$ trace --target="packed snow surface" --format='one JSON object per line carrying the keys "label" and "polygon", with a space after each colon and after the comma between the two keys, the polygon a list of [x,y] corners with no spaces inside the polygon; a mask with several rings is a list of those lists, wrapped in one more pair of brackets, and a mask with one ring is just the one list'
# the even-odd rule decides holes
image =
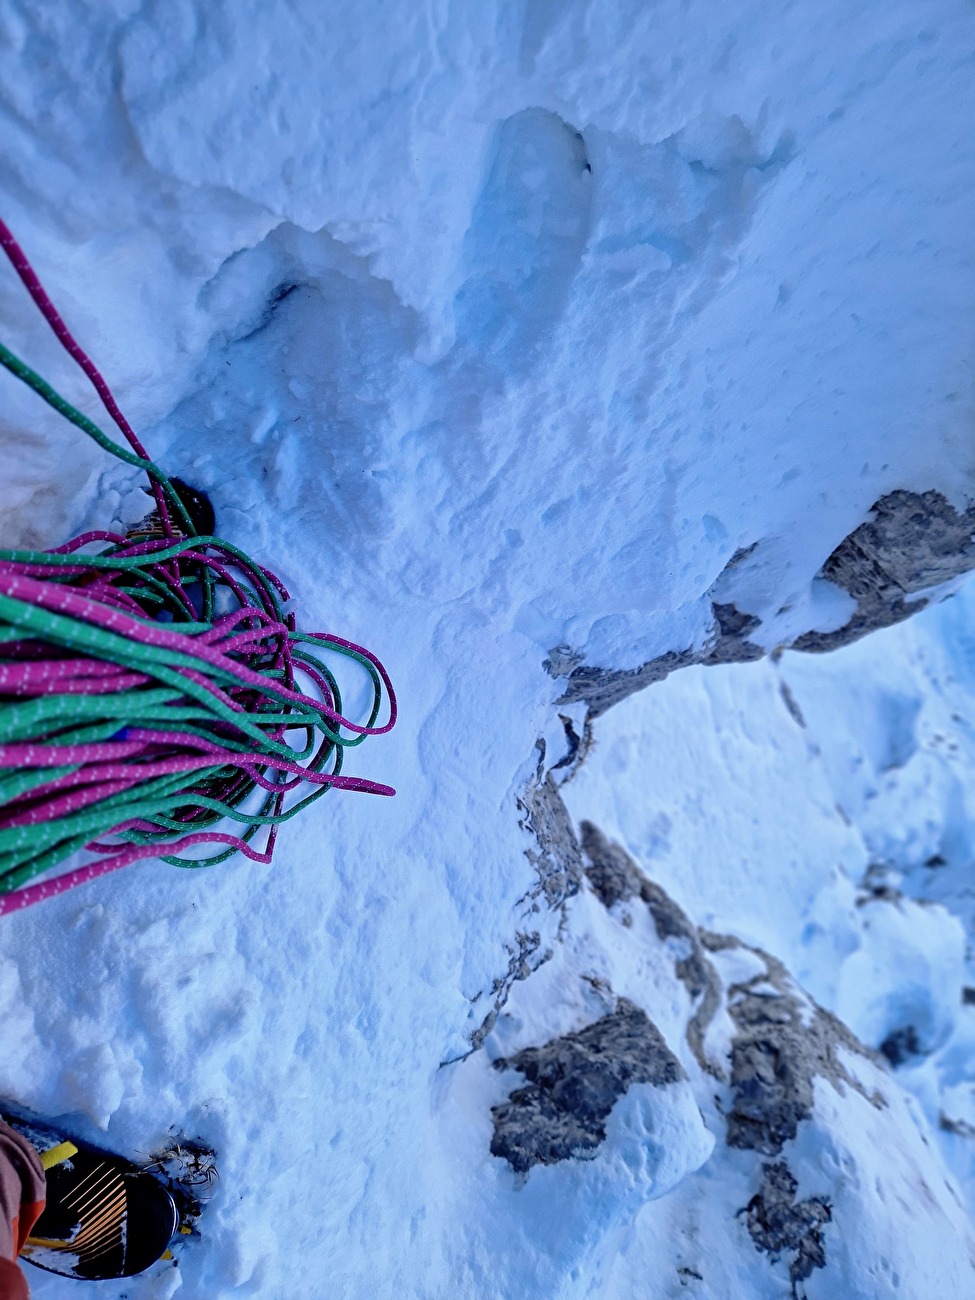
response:
{"label": "packed snow surface", "polygon": [[[684,939],[661,939],[645,910],[601,904],[588,886],[554,905],[539,885],[522,795],[566,747],[549,656],[621,670],[707,641],[714,595],[759,620],[752,640],[766,650],[845,623],[852,600],[816,573],[884,493],[938,489],[960,510],[974,497],[975,10],[962,0],[743,0],[381,3],[11,0],[0,9],[3,214],[158,461],[212,495],[221,534],[283,575],[305,625],[366,643],[387,663],[401,699],[397,730],[358,749],[347,770],[397,786],[394,801],[334,792],[283,831],[272,868],[238,860],[199,874],[147,862],[0,923],[0,1091],[123,1151],[153,1152],[176,1131],[214,1146],[221,1176],[197,1241],[108,1297],[632,1297],[908,1297],[975,1293],[975,973],[971,968],[975,742],[975,596],[971,591],[837,654],[681,671],[596,720],[594,748],[561,793],[573,819],[600,826],[712,938],[711,963],[730,999],[697,1056],[689,1045]],[[492,1112],[523,1080],[492,1063],[595,1022],[624,996],[644,1008],[681,1064],[680,1082],[635,1085],[614,1105],[594,1159],[559,1161],[519,1175],[491,1152]],[[145,513],[139,482],[5,377],[0,425],[0,544],[44,546]],[[734,1036],[735,997],[770,997],[801,1019],[834,1012],[878,1057],[843,1049],[781,1156],[729,1147],[716,1062]],[[0,276],[3,339],[97,418],[96,404],[9,272]],[[777,1194],[793,1195],[798,1244],[784,1245],[761,1216]],[[75,1296],[76,1285],[33,1272],[37,1297]]]}

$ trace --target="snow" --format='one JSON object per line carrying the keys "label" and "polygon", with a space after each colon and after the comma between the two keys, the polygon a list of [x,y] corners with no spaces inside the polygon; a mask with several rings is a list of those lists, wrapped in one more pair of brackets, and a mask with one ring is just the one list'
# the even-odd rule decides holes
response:
{"label": "snow", "polygon": [[[156,1149],[174,1127],[216,1146],[221,1178],[202,1231],[169,1265],[104,1296],[621,1296],[638,1294],[777,1297],[789,1293],[788,1267],[756,1251],[739,1211],[756,1192],[753,1154],[728,1147],[714,1085],[684,1040],[690,1000],[645,910],[607,912],[586,887],[559,912],[540,901],[519,800],[540,759],[557,762],[565,745],[548,654],[620,669],[707,641],[713,596],[761,620],[751,639],[768,650],[846,621],[849,598],[816,576],[824,560],[887,491],[939,489],[960,507],[974,496],[972,347],[975,14],[961,0],[717,5],[712,0],[461,6],[184,1],[15,4],[0,12],[3,213],[158,461],[213,495],[220,533],[283,575],[303,623],[368,644],[389,667],[402,705],[397,730],[358,749],[349,770],[396,786],[395,801],[334,793],[283,832],[272,868],[237,860],[201,874],[145,863],[0,925],[0,1091],[128,1151]],[[571,813],[617,838],[696,923],[766,950],[873,1047],[911,1025],[927,1055],[863,1068],[888,1100],[882,1117],[857,1091],[816,1082],[816,1113],[787,1149],[801,1197],[834,1196],[825,1267],[803,1284],[817,1296],[966,1295],[975,1186],[970,934],[975,594],[967,586],[951,601],[833,655],[681,670],[597,720],[595,749],[562,794]],[[491,1110],[517,1083],[489,1061],[591,1023],[606,999],[592,979],[645,1007],[688,1073],[687,1085],[627,1093],[595,1160],[534,1169],[523,1184],[490,1152]],[[42,545],[144,512],[136,481],[7,380],[0,426],[0,543]],[[10,275],[0,276],[3,339],[93,415],[97,407]],[[539,943],[481,1050],[467,1055],[527,932]],[[726,987],[749,980],[761,962],[741,949],[716,955]],[[36,1296],[58,1298],[73,1285],[34,1274]],[[719,1015],[707,1045],[726,1054],[733,1027]],[[890,1157],[890,1206],[870,1199]]]}

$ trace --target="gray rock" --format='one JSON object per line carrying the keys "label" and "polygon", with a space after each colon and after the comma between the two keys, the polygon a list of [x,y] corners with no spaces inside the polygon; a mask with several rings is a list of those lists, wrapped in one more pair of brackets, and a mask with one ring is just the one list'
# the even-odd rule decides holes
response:
{"label": "gray rock", "polygon": [[550,774],[544,774],[530,782],[518,800],[518,807],[522,815],[520,825],[534,837],[535,846],[526,852],[537,873],[537,886],[532,895],[541,895],[550,908],[559,907],[579,891],[583,878],[581,852],[570,817],[555,782]]}
{"label": "gray rock", "polygon": [[[835,584],[856,599],[858,609],[843,628],[830,633],[808,632],[795,639],[792,648],[811,652],[827,651],[850,643],[872,631],[899,622],[924,608],[928,601],[918,595],[975,569],[975,506],[959,513],[941,493],[933,490],[921,493],[899,490],[880,498],[870,510],[870,518],[847,536],[828,558],[817,576]],[[752,661],[765,652],[748,638],[760,621],[729,603],[712,601],[713,629],[704,648],[670,651],[631,670],[606,669],[582,663],[580,653],[565,645],[551,651],[543,666],[555,677],[565,677],[565,688],[559,703],[585,702],[593,720],[630,695],[667,677],[673,671],[696,663],[711,665]],[[754,547],[737,552],[728,565],[725,574],[747,557]]]}
{"label": "gray rock", "polygon": [[495,978],[491,987],[491,1007],[480,1023],[469,1035],[470,1052],[479,1050],[494,1027],[499,1013],[507,1000],[514,982],[525,979],[552,954],[542,948],[542,937],[538,930],[517,930],[512,943],[507,944],[508,965],[504,974]]}
{"label": "gray rock", "polygon": [[822,1228],[832,1217],[831,1205],[826,1199],[816,1197],[796,1202],[797,1181],[783,1162],[764,1164],[762,1185],[745,1210],[748,1231],[757,1248],[768,1253],[775,1259],[785,1253],[791,1253],[790,1276],[793,1297],[798,1297],[798,1283],[811,1275],[814,1270],[825,1267],[826,1257]]}
{"label": "gray rock", "polygon": [[708,651],[698,662],[711,666],[721,664],[753,661],[763,657],[766,651],[748,640],[749,634],[759,627],[760,621],[757,617],[743,613],[730,603],[711,602],[717,629],[717,634]]}
{"label": "gray rock", "polygon": [[731,947],[746,948],[762,959],[766,970],[749,980],[727,988],[727,1008],[737,1030],[731,1049],[732,1104],[727,1116],[727,1144],[775,1157],[796,1134],[799,1123],[813,1115],[814,1079],[822,1077],[837,1087],[853,1088],[879,1108],[885,1104],[879,1093],[869,1094],[840,1061],[840,1048],[877,1060],[839,1019],[821,1008],[799,989],[782,963],[761,950],[748,947],[736,939],[702,932],[702,941],[712,952]]}
{"label": "gray rock", "polygon": [[551,1164],[570,1158],[592,1158],[606,1135],[605,1123],[616,1101],[634,1084],[647,1083],[660,1086],[676,1083],[686,1078],[682,1067],[649,1017],[633,1003],[621,997],[614,1012],[582,1030],[494,1062],[497,1069],[517,1069],[528,1079],[528,1086],[514,1090],[506,1102],[492,1109],[494,1132],[490,1148],[493,1155],[506,1159],[515,1171],[524,1173],[537,1164]]}
{"label": "gray rock", "polygon": [[634,860],[625,849],[609,840],[597,826],[587,820],[580,824],[581,846],[586,859],[585,874],[597,896],[607,909],[611,908],[618,902],[627,901],[639,895],[646,879]]}
{"label": "gray rock", "polygon": [[537,873],[532,888],[518,901],[524,923],[516,930],[513,943],[507,945],[508,963],[506,971],[494,979],[490,991],[490,1001],[479,1023],[468,1035],[472,1051],[478,1050],[493,1027],[514,983],[525,978],[551,956],[550,940],[554,939],[563,920],[565,903],[580,891],[583,879],[581,850],[569,815],[553,777],[544,771],[544,745],[540,743],[538,769],[518,800],[522,826],[534,840],[525,853]]}
{"label": "gray rock", "polygon": [[[692,650],[680,652],[668,652],[632,670],[605,669],[583,665],[575,668],[569,674],[564,692],[558,703],[586,702],[589,718],[594,720],[632,694],[666,678],[673,671],[700,661],[699,655]],[[552,653],[544,663],[552,663]]]}
{"label": "gray rock", "polygon": [[832,633],[811,632],[799,638],[792,648],[814,652],[828,651],[853,642],[873,630],[900,622],[927,605],[925,598],[908,601],[906,597],[936,587],[975,568],[975,506],[960,514],[941,493],[897,491],[880,499],[871,510],[871,518],[848,536],[832,553],[819,574],[852,595],[857,602],[857,611],[844,627]]}
{"label": "gray rock", "polygon": [[721,983],[702,946],[697,928],[671,897],[657,884],[649,879],[622,846],[613,843],[591,822],[583,821],[580,828],[582,850],[587,860],[585,871],[594,891],[606,907],[638,897],[648,908],[658,936],[664,942],[671,938],[681,941],[686,953],[675,961],[675,973],[684,985],[690,997],[699,1002],[687,1025],[686,1038],[700,1067],[716,1077],[724,1077],[721,1069],[706,1058],[703,1038],[721,1002]]}

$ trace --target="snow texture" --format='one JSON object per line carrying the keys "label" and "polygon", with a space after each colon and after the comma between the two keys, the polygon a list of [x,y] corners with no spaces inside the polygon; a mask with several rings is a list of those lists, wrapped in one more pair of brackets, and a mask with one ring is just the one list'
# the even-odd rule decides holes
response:
{"label": "snow texture", "polygon": [[[271,869],[238,860],[199,874],[149,862],[4,920],[0,930],[0,1092],[124,1151],[152,1153],[180,1134],[216,1148],[220,1178],[197,1241],[105,1298],[626,1297],[924,1299],[975,1293],[975,980],[970,876],[975,825],[975,594],[968,585],[975,465],[972,321],[975,317],[975,12],[967,1],[571,0],[478,5],[192,0],[9,1],[0,8],[3,214],[158,462],[213,497],[219,533],[280,573],[295,595],[299,621],[370,645],[388,665],[403,705],[397,730],[360,748],[348,769],[397,786],[394,801],[334,793],[284,830]],[[6,379],[0,421],[0,544],[41,546],[145,513],[139,481]],[[491,1150],[495,1115],[534,1083],[520,1067],[554,1051],[571,1095],[589,1066],[551,1045],[585,1042],[623,1007],[674,1077],[625,1065],[610,1035],[598,1143],[518,1172]],[[3,340],[97,418],[98,407],[9,272],[0,277]],[[77,1288],[34,1272],[34,1295],[56,1300]]]}

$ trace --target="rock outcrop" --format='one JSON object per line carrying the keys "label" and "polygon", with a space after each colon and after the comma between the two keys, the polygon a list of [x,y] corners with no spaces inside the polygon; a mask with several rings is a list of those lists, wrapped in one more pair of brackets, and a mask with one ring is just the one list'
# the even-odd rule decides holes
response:
{"label": "rock outcrop", "polygon": [[[610,1198],[619,1179],[617,1223],[636,1201],[623,1173],[634,1159],[629,1132],[614,1133],[611,1118],[637,1083],[656,1083],[662,1097],[689,1089],[709,1131],[720,1138],[699,1174],[700,1158],[667,1191],[655,1190],[642,1233],[658,1250],[646,1264],[662,1277],[661,1244],[677,1232],[681,1246],[668,1255],[683,1287],[699,1280],[717,1300],[749,1294],[791,1293],[794,1300],[838,1294],[870,1300],[899,1279],[914,1287],[921,1275],[935,1277],[946,1294],[971,1282],[975,1242],[940,1154],[924,1138],[881,1053],[865,1047],[846,1025],[808,996],[777,957],[738,938],[699,927],[630,854],[590,822],[582,822],[578,842],[590,892],[620,928],[583,922],[579,898],[568,903],[569,918],[550,965],[528,980],[531,1005],[530,979],[541,979],[564,1000],[573,970],[585,982],[599,943],[613,945],[606,967],[628,981],[611,1014],[540,1046],[504,1053],[494,1066],[519,1070],[527,1081],[493,1109],[492,1152],[522,1174],[546,1165],[564,1168],[602,1158],[601,1197]],[[912,1205],[922,1239],[942,1244],[920,1262],[915,1240],[890,1226],[890,1205]],[[746,1249],[726,1254],[737,1231]],[[686,1007],[683,1022],[672,1017],[677,1004]],[[518,1025],[521,988],[512,996]]]}
{"label": "rock outcrop", "polygon": [[975,568],[975,505],[961,513],[939,492],[896,491],[880,499],[871,510],[871,518],[851,533],[832,553],[819,574],[855,598],[857,611],[843,627],[832,633],[811,632],[797,639],[792,648],[816,652],[831,650],[856,640],[874,630],[895,624],[924,608],[931,598],[923,595]]}
{"label": "rock outcrop", "polygon": [[583,1029],[494,1062],[497,1069],[518,1069],[529,1083],[512,1091],[507,1102],[493,1108],[494,1133],[491,1144],[491,1154],[505,1158],[516,1172],[524,1173],[537,1164],[553,1164],[566,1159],[591,1157],[606,1137],[606,1121],[615,1104],[634,1084],[645,1083],[660,1087],[686,1080],[685,1072],[646,1012],[622,997],[612,1013]]}
{"label": "rock outcrop", "polygon": [[[792,641],[790,648],[812,652],[828,651],[847,644],[875,630],[895,624],[924,608],[940,587],[975,568],[975,505],[959,512],[941,492],[897,490],[882,497],[872,506],[869,518],[839,543],[816,576],[839,587],[856,601],[856,610],[842,628],[829,632],[808,631]],[[589,719],[595,719],[628,696],[667,677],[672,671],[695,664],[713,665],[753,661],[765,653],[749,636],[760,626],[760,620],[726,601],[712,600],[713,626],[710,638],[702,648],[670,651],[632,669],[607,669],[580,662],[579,654],[564,646],[551,651],[544,664],[553,677],[565,676],[565,688],[558,703],[586,702]],[[748,550],[733,557],[729,570],[749,554]]]}

